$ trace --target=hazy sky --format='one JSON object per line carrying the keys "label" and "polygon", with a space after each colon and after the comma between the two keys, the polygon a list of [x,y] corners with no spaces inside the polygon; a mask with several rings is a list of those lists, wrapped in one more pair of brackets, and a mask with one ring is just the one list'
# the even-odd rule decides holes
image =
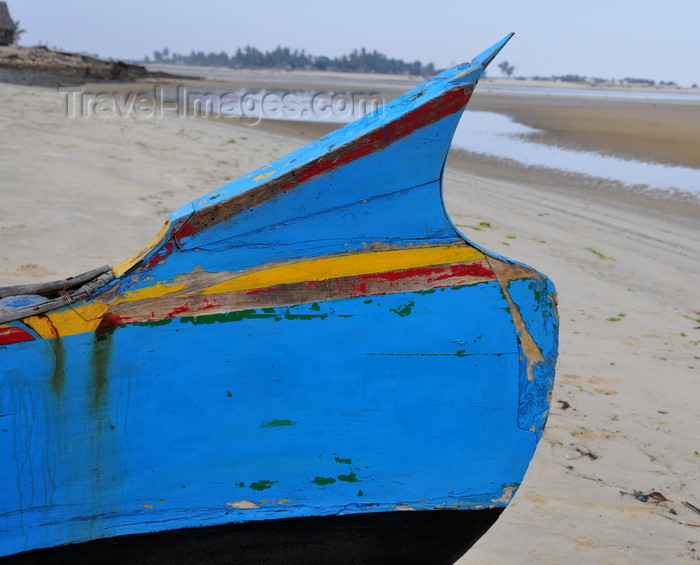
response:
{"label": "hazy sky", "polygon": [[[515,65],[516,76],[577,74],[603,78],[646,78],[689,86],[700,81],[700,0],[403,0],[394,2],[375,0],[330,1],[302,0],[275,3],[263,0],[242,2],[163,0],[119,0],[108,2],[69,0],[7,0],[11,15],[26,31],[20,44],[31,45],[48,42],[48,46],[126,59],[139,59],[165,47],[182,54],[195,50],[233,53],[237,47],[251,45],[265,51],[280,45],[307,50],[309,54],[338,56],[363,47],[408,61],[419,60],[442,67],[468,60],[511,31],[517,34],[499,58]],[[492,77],[501,74],[497,69],[491,71]]]}

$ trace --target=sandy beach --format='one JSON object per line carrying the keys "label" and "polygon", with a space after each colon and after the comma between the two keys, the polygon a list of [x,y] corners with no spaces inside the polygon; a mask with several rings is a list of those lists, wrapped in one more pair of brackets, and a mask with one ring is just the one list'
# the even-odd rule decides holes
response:
{"label": "sandy beach", "polygon": [[[552,408],[546,430],[523,484],[500,520],[459,563],[469,564],[561,564],[693,563],[700,560],[700,516],[682,502],[700,507],[700,302],[700,208],[695,200],[659,200],[592,179],[517,166],[501,161],[455,152],[445,172],[445,199],[451,219],[471,241],[492,251],[526,263],[547,274],[557,286],[560,318],[560,352]],[[270,122],[252,127],[239,120],[181,117],[167,111],[162,117],[66,117],[66,96],[55,89],[0,83],[0,196],[0,286],[52,280],[120,262],[149,241],[158,231],[168,212],[322,135],[329,125]],[[473,108],[505,113],[528,125],[542,129],[545,142],[700,168],[700,103],[604,101],[495,94],[474,96]],[[633,496],[637,493],[662,493],[665,501]],[[135,90],[153,88],[146,82]]]}

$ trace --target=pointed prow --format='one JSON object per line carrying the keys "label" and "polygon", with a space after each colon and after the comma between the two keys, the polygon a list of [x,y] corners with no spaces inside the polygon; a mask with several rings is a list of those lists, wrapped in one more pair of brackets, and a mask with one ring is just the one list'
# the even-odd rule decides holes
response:
{"label": "pointed prow", "polygon": [[507,43],[513,37],[514,33],[510,33],[500,41],[474,58],[471,62],[472,65],[479,65],[485,69],[493,60]]}

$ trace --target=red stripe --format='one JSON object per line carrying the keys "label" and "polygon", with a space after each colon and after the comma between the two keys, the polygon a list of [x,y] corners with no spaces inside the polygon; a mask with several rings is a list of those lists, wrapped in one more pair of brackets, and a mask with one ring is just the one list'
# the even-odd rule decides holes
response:
{"label": "red stripe", "polygon": [[425,278],[426,282],[431,282],[443,280],[454,277],[493,277],[494,275],[491,270],[480,263],[471,263],[467,264],[459,264],[446,266],[423,267],[419,267],[397,271],[392,271],[380,273],[365,274],[358,277],[363,280],[376,279],[382,279],[390,284],[413,278]]}
{"label": "red stripe", "polygon": [[5,327],[0,327],[0,345],[8,345],[16,343],[32,341],[36,338],[25,330],[19,327],[13,326],[7,326]]}
{"label": "red stripe", "polygon": [[270,287],[268,288],[264,288],[251,290],[245,293],[248,295],[254,295],[268,292],[272,291],[276,289],[276,287]]}
{"label": "red stripe", "polygon": [[[265,186],[274,186],[276,190],[272,197],[290,190],[305,182],[377,151],[425,126],[436,122],[445,117],[461,110],[469,102],[473,88],[461,87],[449,91],[409,112],[398,119],[353,140],[313,161],[300,166],[278,177],[249,189],[255,191]],[[241,211],[235,204],[236,195],[212,206],[207,206],[195,212],[174,236],[177,242],[182,245],[184,239],[212,226],[205,218],[216,215],[217,222],[233,216]],[[220,209],[229,207],[232,209],[225,217],[221,216]]]}
{"label": "red stripe", "polygon": [[422,128],[462,109],[468,102],[471,96],[471,90],[469,94],[464,87],[447,93],[422,105],[399,119],[386,125],[379,129],[370,132],[341,147],[318,160],[303,166],[295,171],[295,178],[285,183],[280,184],[279,189],[283,192],[310,179],[342,166],[376,151]]}
{"label": "red stripe", "polygon": [[435,277],[428,277],[427,281],[430,282],[439,281],[456,276],[467,277],[490,277],[494,276],[493,271],[482,264],[478,263],[472,263],[470,264],[465,264],[451,265],[449,268],[449,272]]}
{"label": "red stripe", "polygon": [[185,302],[182,306],[176,307],[171,310],[165,317],[168,318],[172,318],[177,317],[181,314],[190,312],[190,307],[188,302]]}

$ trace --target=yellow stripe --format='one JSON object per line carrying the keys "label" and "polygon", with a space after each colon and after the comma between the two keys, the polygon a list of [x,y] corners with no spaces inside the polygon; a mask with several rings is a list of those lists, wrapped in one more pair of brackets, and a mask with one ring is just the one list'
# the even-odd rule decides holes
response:
{"label": "yellow stripe", "polygon": [[52,325],[48,318],[45,316],[33,316],[28,318],[23,319],[22,322],[26,324],[40,336],[43,338],[57,337],[59,335]]}
{"label": "yellow stripe", "polygon": [[476,249],[464,246],[450,246],[448,247],[424,248],[367,253],[323,258],[297,263],[279,266],[251,273],[245,274],[204,289],[201,294],[208,295],[235,291],[269,287],[274,285],[323,280],[348,276],[353,276],[426,266],[471,261],[483,258],[483,254]]}
{"label": "yellow stripe", "polygon": [[[329,257],[283,265],[237,276],[202,290],[196,295],[208,295],[299,282],[325,280],[340,277],[406,269],[417,267],[471,261],[484,258],[483,254],[474,248],[463,246],[441,247],[386,251]],[[154,299],[170,294],[175,294],[186,287],[185,283],[158,283],[151,286],[126,293],[112,304],[118,304],[148,299]]]}
{"label": "yellow stripe", "polygon": [[42,315],[29,317],[22,321],[28,325],[42,337],[47,338],[59,336],[66,336],[95,331],[108,307],[104,303],[97,301],[77,304],[72,307],[68,307]]}
{"label": "yellow stripe", "polygon": [[[274,285],[323,280],[436,265],[473,261],[484,258],[484,254],[474,248],[463,246],[449,246],[447,247],[419,248],[327,257],[274,267],[241,275],[204,289],[200,294],[207,295],[269,287]],[[67,336],[96,330],[109,305],[99,301],[75,304],[75,305],[42,315],[29,317],[23,320],[42,337]],[[112,304],[159,298],[168,294],[176,294],[186,287],[185,283],[158,284],[126,293]]]}
{"label": "yellow stripe", "polygon": [[111,269],[115,277],[119,277],[135,265],[156,247],[156,246],[167,233],[171,225],[169,221],[166,221],[158,234],[144,247],[132,255],[127,259],[118,264]]}
{"label": "yellow stripe", "polygon": [[185,288],[186,283],[169,283],[165,284],[161,283],[156,283],[154,285],[125,293],[111,304],[120,304],[125,302],[129,302],[147,299],[154,299],[159,298],[168,294],[176,293]]}

